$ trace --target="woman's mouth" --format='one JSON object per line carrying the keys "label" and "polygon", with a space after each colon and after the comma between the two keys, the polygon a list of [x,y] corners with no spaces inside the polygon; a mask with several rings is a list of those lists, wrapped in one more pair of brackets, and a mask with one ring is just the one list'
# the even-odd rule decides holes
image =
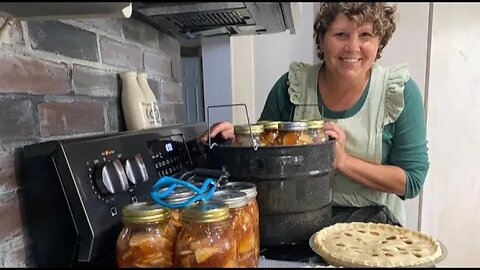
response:
{"label": "woman's mouth", "polygon": [[358,58],[340,58],[340,60],[346,63],[355,63],[361,60]]}

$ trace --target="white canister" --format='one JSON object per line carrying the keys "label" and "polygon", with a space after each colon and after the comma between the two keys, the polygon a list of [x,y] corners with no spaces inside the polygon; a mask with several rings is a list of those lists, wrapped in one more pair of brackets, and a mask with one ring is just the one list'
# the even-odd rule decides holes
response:
{"label": "white canister", "polygon": [[147,116],[147,112],[144,108],[143,104],[147,102],[145,98],[142,90],[138,83],[137,78],[137,71],[127,71],[119,74],[122,81],[121,106],[122,105],[123,114],[127,130],[138,130],[150,128],[151,126]]}
{"label": "white canister", "polygon": [[160,112],[159,109],[157,100],[151,88],[148,83],[147,78],[147,72],[138,72],[137,76],[137,80],[145,98],[146,102],[143,104],[147,112],[147,116],[150,123],[151,127],[157,127],[161,126]]}

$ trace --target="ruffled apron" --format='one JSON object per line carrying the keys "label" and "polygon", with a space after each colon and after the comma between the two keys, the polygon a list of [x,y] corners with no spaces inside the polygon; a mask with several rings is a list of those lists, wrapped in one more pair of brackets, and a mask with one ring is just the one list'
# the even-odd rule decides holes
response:
{"label": "ruffled apron", "polygon": [[[292,62],[288,76],[290,101],[295,105],[294,120],[311,119],[322,119],[335,122],[344,132],[346,137],[345,147],[348,154],[360,159],[376,164],[381,164],[382,152],[382,134],[385,126],[396,121],[404,107],[403,88],[409,78],[409,74],[405,64],[391,68],[384,68],[376,64],[373,65],[368,94],[364,104],[356,114],[350,117],[342,119],[330,119],[322,117],[320,106],[302,106],[302,104],[318,104],[317,87],[318,73],[323,63],[312,65],[300,62]],[[363,207],[368,206],[383,206],[388,207],[390,218],[405,226],[405,211],[402,199],[396,194],[382,192],[371,189],[350,179],[342,173],[335,171],[332,181],[333,199],[333,206]]]}

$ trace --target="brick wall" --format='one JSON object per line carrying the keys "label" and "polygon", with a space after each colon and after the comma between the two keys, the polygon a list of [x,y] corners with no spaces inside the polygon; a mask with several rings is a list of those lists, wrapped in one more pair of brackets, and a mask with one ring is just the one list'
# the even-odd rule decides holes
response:
{"label": "brick wall", "polygon": [[[22,208],[21,196],[22,188],[17,177],[19,173],[18,150],[24,145],[68,137],[94,135],[99,133],[125,131],[125,127],[120,103],[121,83],[118,73],[128,70],[145,70],[148,74],[149,82],[160,104],[163,125],[184,122],[181,77],[180,45],[177,40],[143,23],[133,19],[90,19],[85,20],[33,21],[16,21],[10,30],[9,40],[0,45],[0,224],[0,267],[16,267],[35,266],[35,263],[28,254],[28,248],[32,241],[28,238]],[[5,18],[0,18],[1,25]]]}

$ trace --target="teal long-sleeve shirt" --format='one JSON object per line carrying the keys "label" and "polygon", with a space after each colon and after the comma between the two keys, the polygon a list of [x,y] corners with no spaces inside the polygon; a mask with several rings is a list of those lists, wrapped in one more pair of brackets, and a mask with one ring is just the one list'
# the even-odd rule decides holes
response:
{"label": "teal long-sleeve shirt", "polygon": [[[385,126],[382,136],[382,164],[394,165],[404,169],[406,176],[406,192],[404,196],[399,196],[403,199],[415,198],[422,190],[429,167],[427,142],[426,139],[426,129],[423,103],[420,91],[414,80],[410,79],[405,83],[403,95],[404,99],[404,108],[395,122]],[[288,92],[288,73],[286,73],[275,83],[270,92],[259,120],[291,121],[293,113],[294,105],[290,102],[290,98]],[[339,112],[330,110],[324,106],[324,117],[332,119],[340,119],[350,117],[359,111],[363,105],[367,96],[369,83],[357,103],[351,108],[347,110]],[[323,104],[322,97],[318,94],[318,99],[319,109]]]}

